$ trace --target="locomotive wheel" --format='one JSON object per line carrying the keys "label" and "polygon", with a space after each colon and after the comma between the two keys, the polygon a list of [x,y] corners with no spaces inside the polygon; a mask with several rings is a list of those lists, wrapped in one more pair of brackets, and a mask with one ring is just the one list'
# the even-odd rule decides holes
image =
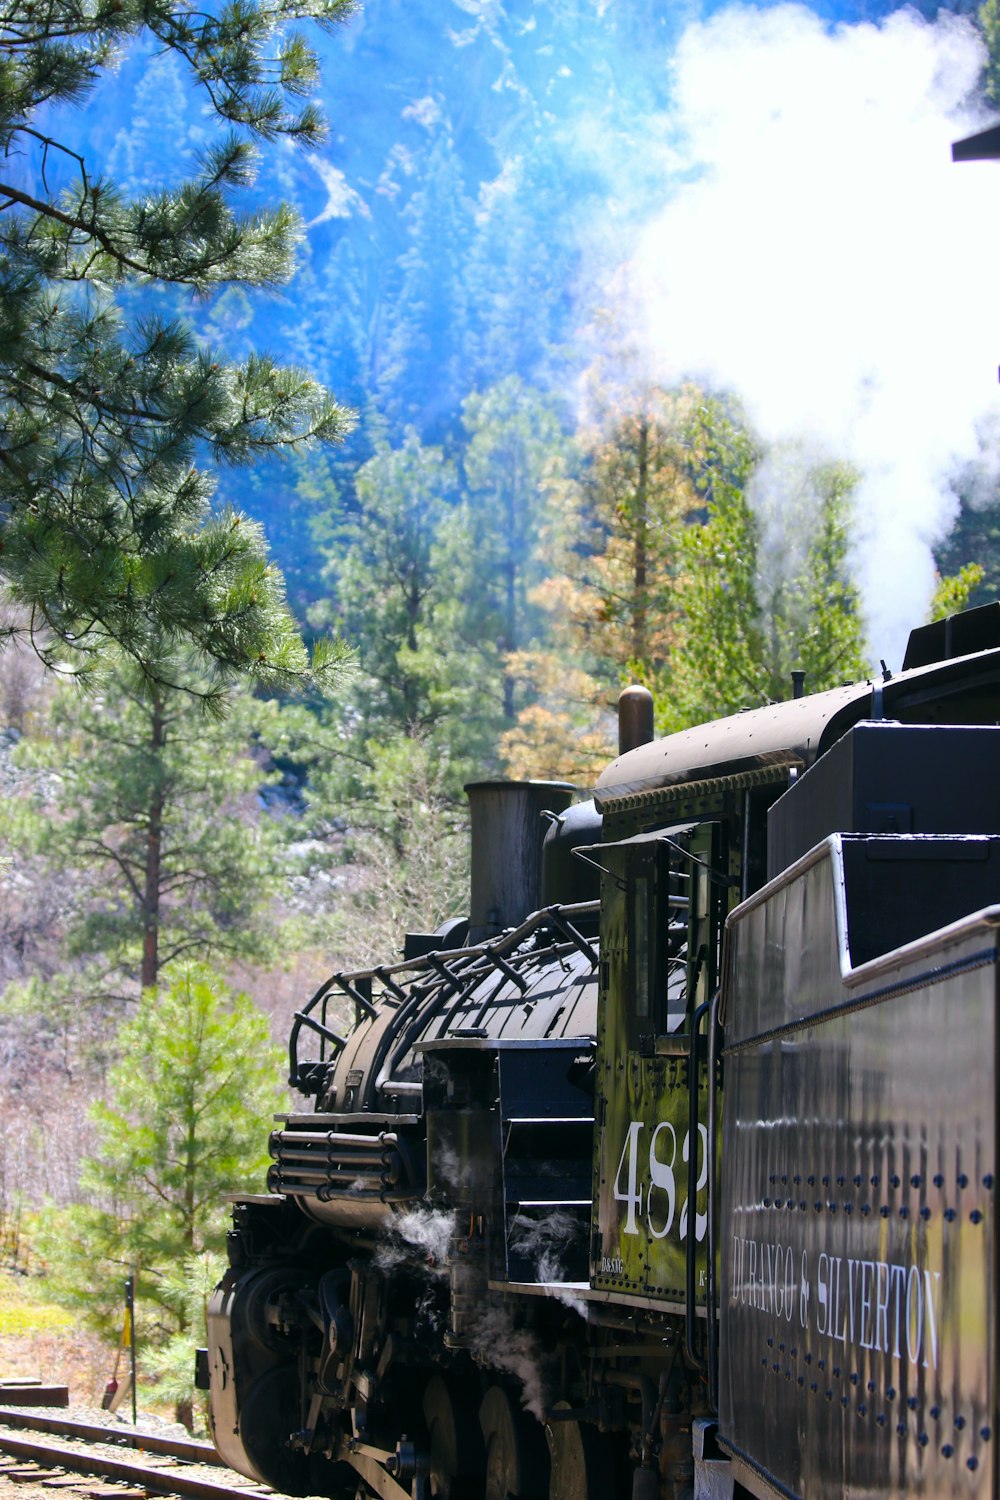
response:
{"label": "locomotive wheel", "polygon": [[[601,1500],[614,1493],[614,1467],[609,1435],[600,1432],[590,1423],[567,1419],[548,1422],[545,1429],[551,1461],[551,1473],[548,1494],[549,1500]],[[570,1411],[569,1403],[558,1402],[554,1410]]]}
{"label": "locomotive wheel", "polygon": [[503,1388],[493,1385],[487,1392],[480,1407],[479,1420],[486,1446],[486,1479],[484,1500],[544,1500],[548,1493],[549,1458],[541,1427],[532,1417],[518,1408]]}
{"label": "locomotive wheel", "polygon": [[242,1321],[242,1328],[248,1338],[260,1348],[270,1350],[288,1350],[288,1340],[268,1320],[268,1309],[284,1293],[297,1291],[307,1283],[306,1273],[294,1266],[283,1266],[256,1272],[239,1287],[234,1312]]}
{"label": "locomotive wheel", "polygon": [[241,1406],[239,1417],[239,1437],[244,1451],[260,1478],[272,1488],[291,1496],[303,1496],[313,1492],[310,1488],[309,1460],[304,1453],[288,1447],[288,1436],[300,1427],[298,1364],[295,1360],[270,1367],[252,1386]]}
{"label": "locomotive wheel", "polygon": [[441,1500],[470,1500],[481,1493],[486,1454],[476,1417],[478,1391],[475,1384],[453,1378],[446,1380],[441,1373],[434,1373],[425,1389],[422,1403],[429,1436],[431,1494]]}
{"label": "locomotive wheel", "polygon": [[327,1496],[334,1500],[354,1500],[358,1485],[357,1476],[349,1465],[330,1461],[318,1455],[309,1455],[288,1446],[289,1435],[299,1428],[301,1420],[298,1398],[299,1376],[297,1360],[270,1367],[254,1384],[240,1408],[239,1438],[245,1453],[260,1478],[273,1489],[290,1496]]}

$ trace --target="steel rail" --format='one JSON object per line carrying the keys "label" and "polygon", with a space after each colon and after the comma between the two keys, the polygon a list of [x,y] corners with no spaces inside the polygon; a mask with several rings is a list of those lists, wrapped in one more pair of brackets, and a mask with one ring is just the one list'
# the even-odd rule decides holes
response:
{"label": "steel rail", "polygon": [[93,1443],[98,1442],[133,1448],[185,1461],[224,1467],[213,1444],[190,1438],[184,1439],[171,1438],[121,1425],[112,1426],[42,1415],[34,1411],[0,1405],[0,1425],[55,1435]]}
{"label": "steel rail", "polygon": [[[47,1431],[30,1437],[16,1435],[0,1427],[0,1453],[15,1458],[26,1459],[45,1467],[62,1469],[85,1475],[94,1475],[143,1487],[150,1493],[181,1496],[188,1500],[252,1500],[256,1497],[270,1496],[272,1492],[262,1485],[255,1485],[228,1471],[231,1477],[208,1478],[185,1469],[185,1460],[175,1455],[154,1454],[148,1450],[148,1457],[163,1456],[176,1457],[176,1467],[165,1468],[142,1460],[141,1449],[126,1458],[108,1450],[121,1446],[119,1433],[102,1427],[91,1429],[101,1433],[100,1440],[80,1438],[76,1431],[63,1442]],[[149,1434],[128,1434],[138,1442],[149,1441]],[[198,1462],[213,1462],[199,1452]],[[71,1424],[75,1429],[84,1428],[87,1424]],[[152,1440],[158,1443],[170,1440]]]}

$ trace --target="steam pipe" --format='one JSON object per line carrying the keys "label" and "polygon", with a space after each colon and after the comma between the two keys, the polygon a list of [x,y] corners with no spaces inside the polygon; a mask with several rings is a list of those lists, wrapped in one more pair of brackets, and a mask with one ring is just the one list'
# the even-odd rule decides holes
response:
{"label": "steam pipe", "polygon": [[376,1135],[331,1131],[321,1132],[291,1130],[272,1132],[269,1138],[269,1148],[273,1156],[285,1145],[334,1148],[338,1146],[353,1147],[364,1149],[379,1146],[396,1147],[398,1137],[395,1132],[381,1132]]}
{"label": "steam pipe", "polygon": [[603,1383],[638,1392],[641,1400],[641,1425],[644,1433],[650,1428],[657,1399],[657,1389],[651,1377],[617,1370],[608,1370],[599,1377]]}
{"label": "steam pipe", "polygon": [[718,1101],[716,1078],[721,986],[713,997],[709,1018],[708,1057],[708,1134],[707,1151],[708,1185],[707,1253],[708,1259],[706,1281],[707,1339],[709,1401],[713,1409],[718,1413],[718,1354],[716,1316],[716,1270],[717,1236],[716,1199],[717,1195],[716,1156]]}
{"label": "steam pipe", "polygon": [[373,976],[378,978],[384,988],[400,1000],[405,1000],[406,992],[392,978],[388,969],[383,966],[378,966],[372,970]]}
{"label": "steam pipe", "polygon": [[303,1024],[327,1040],[338,1049],[342,1049],[346,1044],[346,1039],[313,1017],[303,1012],[294,1012],[294,1018],[297,1023]]}
{"label": "steam pipe", "polygon": [[401,1175],[401,1163],[369,1159],[355,1163],[347,1162],[341,1166],[332,1165],[328,1168],[306,1168],[294,1162],[287,1163],[279,1162],[275,1176],[285,1190],[307,1191],[314,1187],[325,1186],[350,1188],[354,1182],[366,1176],[383,1184],[398,1185]]}
{"label": "steam pipe", "polygon": [[545,915],[550,919],[552,923],[588,960],[592,968],[596,968],[598,961],[598,956],[596,951],[593,947],[573,926],[565,917],[565,910],[557,905],[546,909]]}
{"label": "steam pipe", "polygon": [[[468,957],[486,956],[491,950],[510,951],[534,931],[546,917],[551,907],[534,912],[516,927],[504,933],[502,937],[457,948],[434,950],[440,959],[447,960]],[[427,955],[400,960],[393,964],[355,971],[345,971],[338,978],[354,982],[373,975],[384,982],[384,977],[428,970]],[[567,918],[594,915],[599,911],[599,901],[591,900],[574,903],[557,903],[557,909]],[[328,991],[336,980],[331,976],[302,1009],[307,1013]]]}
{"label": "steam pipe", "polygon": [[694,1338],[696,1299],[696,1262],[697,1248],[696,1232],[699,1125],[698,1114],[698,1086],[699,1030],[702,1019],[710,1009],[711,1002],[705,1000],[692,1015],[689,1051],[688,1085],[689,1093],[689,1152],[687,1194],[688,1223],[686,1240],[685,1317],[685,1348],[689,1360],[700,1372],[706,1369],[705,1360],[695,1351]]}
{"label": "steam pipe", "polygon": [[667,1369],[662,1371],[659,1378],[658,1398],[648,1426],[644,1429],[641,1446],[641,1459],[643,1468],[652,1467],[653,1447],[656,1426],[665,1402],[676,1363],[679,1345],[674,1344],[671,1361]]}
{"label": "steam pipe", "polygon": [[440,976],[443,981],[448,984],[453,992],[460,992],[463,987],[461,979],[447,967],[446,963],[438,957],[437,953],[432,952],[427,955],[427,962]]}
{"label": "steam pipe", "polygon": [[528,981],[499,953],[491,946],[487,951],[486,955],[494,966],[523,993],[528,989]]}
{"label": "steam pipe", "polygon": [[398,1171],[399,1162],[378,1152],[366,1153],[355,1152],[327,1158],[318,1158],[303,1152],[283,1151],[278,1161],[283,1176],[292,1177],[305,1181],[318,1181],[337,1180],[341,1175],[366,1170]]}

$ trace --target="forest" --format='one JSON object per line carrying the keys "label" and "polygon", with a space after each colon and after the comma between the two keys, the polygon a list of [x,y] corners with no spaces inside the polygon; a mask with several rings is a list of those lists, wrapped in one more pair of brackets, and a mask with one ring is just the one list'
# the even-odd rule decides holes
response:
{"label": "forest", "polygon": [[[0,1251],[5,1265],[31,1272],[114,1341],[122,1264],[137,1271],[148,1390],[191,1420],[191,1349],[226,1234],[222,1192],[262,1179],[270,1114],[288,1107],[282,1048],[293,1011],[330,971],[392,958],[406,930],[429,930],[467,903],[465,782],[495,776],[567,779],[586,791],[616,749],[616,695],[630,681],[652,689],[658,734],[790,696],[795,668],[812,691],[866,677],[892,647],[872,633],[880,605],[859,564],[873,534],[865,455],[812,433],[775,431],[750,394],[708,370],[671,371],[650,361],[597,226],[638,245],[636,207],[659,164],[634,141],[670,104],[662,59],[681,29],[655,5],[458,5],[445,21],[381,0],[352,15],[339,1],[261,4],[253,46],[266,58],[290,13],[316,21],[327,138],[311,103],[318,86],[306,45],[281,41],[280,67],[251,72],[243,33],[177,37],[182,7],[121,5],[79,23],[80,48],[53,86],[28,6],[6,45],[24,64],[0,119],[9,159],[3,246],[0,701]],[[926,532],[925,619],[1000,595],[1000,450],[995,417],[945,475],[946,521]],[[981,108],[1000,104],[1000,28],[996,0],[962,22]],[[878,28],[892,8],[873,5],[811,20],[809,26]],[[227,129],[216,141],[188,72],[192,54]],[[929,38],[937,10],[905,22]]]}

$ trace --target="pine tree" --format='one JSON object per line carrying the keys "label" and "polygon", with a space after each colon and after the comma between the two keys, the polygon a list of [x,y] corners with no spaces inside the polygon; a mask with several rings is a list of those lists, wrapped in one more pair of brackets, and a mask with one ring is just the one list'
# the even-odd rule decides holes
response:
{"label": "pine tree", "polygon": [[650,387],[631,394],[626,404],[605,405],[602,431],[592,431],[587,444],[588,466],[585,479],[588,507],[602,545],[586,566],[589,586],[597,600],[590,628],[602,655],[630,678],[654,686],[668,667],[674,608],[672,593],[679,569],[681,538],[685,525],[703,503],[698,484],[706,457],[703,449],[702,394],[691,386],[668,391]]}
{"label": "pine tree", "polygon": [[579,238],[572,211],[580,212],[574,183],[561,180],[559,151],[552,144],[550,131],[542,124],[521,152],[502,151],[500,176],[481,183],[475,217],[475,232],[465,266],[469,320],[464,332],[470,379],[482,390],[498,383],[513,370],[529,372],[532,382],[549,389],[566,388],[577,375],[566,339],[567,287],[578,273]]}
{"label": "pine tree", "polygon": [[[305,670],[305,652],[284,603],[280,575],[269,565],[261,530],[237,514],[212,515],[210,464],[238,463],[303,440],[336,438],[344,432],[348,415],[306,376],[258,354],[229,365],[200,344],[179,319],[164,316],[142,289],[165,285],[204,296],[230,283],[271,286],[287,277],[298,225],[288,209],[238,214],[231,199],[253,179],[254,142],[282,137],[313,143],[323,126],[308,96],[316,77],[315,58],[289,24],[308,15],[328,24],[348,13],[350,0],[260,0],[203,9],[167,0],[66,0],[56,8],[15,0],[0,23],[4,55],[0,137],[6,169],[0,182],[0,580],[28,613],[27,637],[49,662],[87,664],[114,642],[152,682],[174,683],[193,644],[224,673],[238,670],[281,681]],[[221,133],[203,149],[198,170],[183,183],[129,197],[72,146],[45,133],[54,105],[78,103],[92,91],[118,48],[145,39],[180,61],[207,98]]]}
{"label": "pine tree", "polygon": [[1000,7],[997,0],[985,0],[978,13],[979,22],[982,29],[987,49],[987,60],[984,78],[984,91],[988,100],[995,105],[1000,105]]}
{"label": "pine tree", "polygon": [[582,474],[553,488],[539,547],[552,570],[530,597],[544,611],[547,624],[545,645],[535,651],[518,653],[511,662],[525,689],[515,728],[504,733],[501,743],[507,768],[515,775],[565,775],[586,783],[615,752],[615,703],[621,685],[639,680],[665,699],[668,695],[669,667],[676,612],[675,587],[681,564],[683,531],[703,502],[697,488],[700,393],[690,386],[672,392],[648,386],[622,391],[604,389],[594,395],[595,415],[581,438]]}
{"label": "pine tree", "polygon": [[401,213],[408,241],[395,270],[399,284],[380,321],[380,351],[376,395],[380,406],[398,427],[403,421],[415,424],[424,436],[437,436],[454,418],[465,390],[469,312],[463,278],[464,248],[470,237],[473,219],[463,188],[462,165],[446,124],[438,128],[420,163],[419,186]]}
{"label": "pine tree", "polygon": [[16,874],[29,858],[70,874],[56,924],[63,948],[61,970],[27,989],[26,1001],[53,1015],[65,1006],[79,1027],[92,1007],[135,998],[157,986],[163,969],[189,959],[217,962],[267,957],[274,933],[266,912],[278,886],[277,827],[257,812],[258,794],[268,775],[251,754],[258,705],[246,695],[230,695],[225,721],[206,713],[196,695],[150,691],[132,667],[125,666],[94,695],[66,684],[53,709],[48,738],[24,747],[24,757],[56,774],[40,785],[34,819],[22,823],[22,841],[12,855]]}
{"label": "pine tree", "polygon": [[552,495],[571,463],[570,446],[553,403],[512,375],[483,393],[469,396],[462,407],[466,439],[463,455],[464,494],[442,549],[441,560],[454,581],[453,636],[457,647],[464,652],[467,678],[475,690],[479,722],[488,736],[513,727],[520,706],[516,657],[536,646],[545,620],[532,592],[546,575],[547,561],[543,551]]}
{"label": "pine tree", "polygon": [[[406,931],[434,931],[444,920],[468,913],[468,809],[445,751],[420,735],[391,731],[366,745],[366,764],[355,771],[348,814],[350,826],[342,841],[340,860],[351,862],[351,879],[325,911],[314,896],[310,919],[311,931],[320,933],[342,969],[361,968],[400,952]],[[342,776],[311,776],[307,793],[310,816],[316,826],[328,826],[345,808]]]}
{"label": "pine tree", "polygon": [[[934,560],[939,573],[938,595],[932,601],[931,618],[938,618],[961,608],[986,604],[1000,598],[1000,483],[997,478],[996,459],[985,455],[986,462],[972,464],[955,480],[954,487],[958,497],[958,508],[949,533],[934,546]],[[980,577],[974,577],[968,570],[970,566],[978,568]]]}
{"label": "pine tree", "polygon": [[435,566],[435,550],[441,525],[455,494],[456,472],[440,448],[424,445],[410,429],[396,448],[381,442],[374,456],[358,469],[354,486],[357,510],[337,532],[326,575],[332,590],[336,626],[355,644],[360,672],[347,689],[364,738],[393,729],[417,734],[427,732],[452,705],[448,692],[447,671],[435,619],[449,590],[449,581]]}
{"label": "pine tree", "polygon": [[683,564],[675,596],[677,613],[668,698],[659,705],[665,728],[679,728],[790,696],[792,668],[805,669],[810,692],[866,674],[865,639],[858,592],[849,573],[850,503],[858,475],[845,464],[813,464],[794,452],[763,456],[741,416],[726,403],[713,398],[702,405],[703,463],[696,483],[706,503],[704,516],[683,530]]}
{"label": "pine tree", "polygon": [[984,576],[983,566],[977,562],[971,562],[961,566],[957,574],[943,576],[938,575],[928,614],[928,621],[940,620],[970,607],[970,602],[975,592],[982,584]]}
{"label": "pine tree", "polygon": [[223,1194],[265,1181],[269,1121],[283,1103],[281,1050],[271,1041],[267,1020],[243,994],[233,994],[205,968],[187,966],[160,995],[156,1006],[139,1012],[118,1031],[116,1051],[119,1059],[108,1073],[106,1099],[91,1108],[98,1144],[80,1174],[88,1201],[44,1215],[37,1247],[50,1273],[52,1290],[107,1336],[120,1327],[120,1291],[126,1266],[136,1275],[141,1374],[155,1374],[162,1363],[176,1365],[177,1339],[186,1341],[189,1382],[193,1374],[193,1347],[204,1334],[194,1323],[191,1299],[182,1293],[201,1257],[223,1253],[228,1219]]}

